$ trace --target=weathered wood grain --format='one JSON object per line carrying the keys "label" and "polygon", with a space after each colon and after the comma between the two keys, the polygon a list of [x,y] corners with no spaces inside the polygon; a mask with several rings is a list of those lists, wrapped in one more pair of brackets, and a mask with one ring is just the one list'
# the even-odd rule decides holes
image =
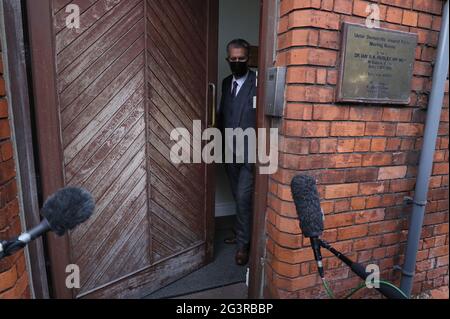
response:
{"label": "weathered wood grain", "polygon": [[[194,0],[169,2],[160,0],[52,0],[56,58],[56,76],[64,166],[65,185],[84,187],[92,193],[96,201],[96,210],[94,216],[69,234],[70,261],[80,266],[82,287],[75,292],[75,297],[130,297],[159,288],[205,263],[206,168],[204,164],[174,164],[170,158],[170,149],[174,142],[170,140],[171,130],[181,127],[192,133],[193,120],[200,120],[206,127],[207,97],[207,2]],[[78,30],[65,28],[67,14],[64,8],[71,3],[79,4],[81,14],[81,26]]]}

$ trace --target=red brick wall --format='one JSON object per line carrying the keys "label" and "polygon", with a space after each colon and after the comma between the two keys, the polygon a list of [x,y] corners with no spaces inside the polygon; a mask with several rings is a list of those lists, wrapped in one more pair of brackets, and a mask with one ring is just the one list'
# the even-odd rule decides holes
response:
{"label": "red brick wall", "polygon": [[[301,236],[289,186],[292,177],[300,172],[312,174],[318,178],[322,204],[326,216],[324,237],[337,248],[360,262],[379,264],[384,278],[399,283],[400,274],[392,270],[394,265],[402,265],[408,226],[407,216],[411,209],[402,204],[405,196],[411,196],[414,189],[429,92],[431,85],[432,65],[438,40],[443,2],[439,0],[384,0],[371,2],[356,0],[281,0],[277,64],[288,66],[286,99],[287,103],[281,134],[280,169],[270,180],[267,215],[268,253],[267,280],[267,296],[283,298],[315,298],[326,297],[317,276],[309,241]],[[381,11],[381,27],[418,33],[419,43],[417,47],[410,106],[373,106],[335,103],[341,21],[365,24],[366,8],[369,3],[379,3]],[[414,293],[448,284],[448,182],[449,178],[448,151],[448,125],[449,117],[447,84],[447,92],[437,144],[433,174],[430,183],[429,199],[418,259]],[[360,283],[338,259],[326,254],[324,262],[333,290],[340,296]],[[358,297],[368,297],[366,291]]]}
{"label": "red brick wall", "polygon": [[[11,134],[8,110],[8,102],[6,97],[5,80],[3,76],[3,61],[1,49],[0,50],[0,239],[8,239],[21,233],[21,225],[19,217],[19,205],[17,195],[17,189],[15,167],[15,163],[13,157],[13,145],[11,141]],[[30,294],[24,253],[21,252],[0,261],[0,299],[25,298],[29,298]]]}

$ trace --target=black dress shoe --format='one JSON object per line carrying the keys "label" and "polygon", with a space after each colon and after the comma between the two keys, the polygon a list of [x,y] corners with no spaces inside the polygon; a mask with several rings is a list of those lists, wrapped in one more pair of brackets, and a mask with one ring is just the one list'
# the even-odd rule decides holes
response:
{"label": "black dress shoe", "polygon": [[224,238],[224,243],[229,245],[233,245],[237,243],[236,233],[233,228],[233,234],[232,236],[225,239]]}
{"label": "black dress shoe", "polygon": [[224,239],[224,243],[229,245],[233,245],[237,243],[237,240],[235,236],[233,237],[231,237]]}
{"label": "black dress shoe", "polygon": [[248,263],[249,259],[249,253],[248,249],[244,248],[240,248],[236,253],[235,258],[236,264],[240,266],[244,266]]}

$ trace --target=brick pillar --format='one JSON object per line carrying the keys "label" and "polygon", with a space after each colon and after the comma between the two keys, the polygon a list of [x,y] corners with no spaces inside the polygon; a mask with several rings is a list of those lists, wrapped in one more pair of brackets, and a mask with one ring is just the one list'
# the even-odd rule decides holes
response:
{"label": "brick pillar", "polygon": [[[19,204],[17,194],[17,189],[13,145],[11,141],[11,133],[9,116],[8,111],[8,102],[6,95],[5,80],[3,74],[3,62],[2,53],[0,50],[0,238],[5,239],[17,236],[21,231],[21,225],[19,217]],[[28,283],[28,276],[26,270],[25,255],[21,252],[0,261],[0,299],[26,298],[30,298],[30,293]]]}
{"label": "brick pillar", "polygon": [[[411,209],[403,205],[404,197],[413,195],[432,73],[441,20],[442,0],[383,0],[370,2],[355,0],[282,0],[279,20],[277,64],[288,66],[286,98],[287,102],[282,128],[279,172],[270,178],[267,214],[268,252],[267,279],[268,285],[267,296],[279,298],[322,298],[326,296],[319,282],[309,242],[302,237],[289,187],[292,177],[299,173],[307,173],[317,177],[322,203],[326,216],[324,237],[338,249],[362,263],[379,265],[384,278],[399,283],[400,274],[393,271],[393,265],[402,265],[408,224],[407,216]],[[367,5],[379,3],[382,28],[418,33],[418,40],[410,104],[406,106],[339,104],[335,101],[342,20],[365,25]],[[448,87],[436,151],[435,164],[430,184],[429,201],[418,259],[414,293],[448,284],[448,123]],[[340,296],[359,284],[360,280],[335,258],[325,253],[324,264],[333,289]],[[356,297],[381,296],[365,291]]]}

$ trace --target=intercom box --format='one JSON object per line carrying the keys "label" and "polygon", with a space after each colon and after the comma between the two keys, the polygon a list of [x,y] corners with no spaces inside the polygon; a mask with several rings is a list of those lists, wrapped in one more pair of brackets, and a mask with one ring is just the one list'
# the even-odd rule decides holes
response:
{"label": "intercom box", "polygon": [[266,115],[276,117],[282,117],[284,112],[285,100],[286,71],[286,67],[274,67],[268,69],[267,73],[266,84],[267,103],[266,104]]}

